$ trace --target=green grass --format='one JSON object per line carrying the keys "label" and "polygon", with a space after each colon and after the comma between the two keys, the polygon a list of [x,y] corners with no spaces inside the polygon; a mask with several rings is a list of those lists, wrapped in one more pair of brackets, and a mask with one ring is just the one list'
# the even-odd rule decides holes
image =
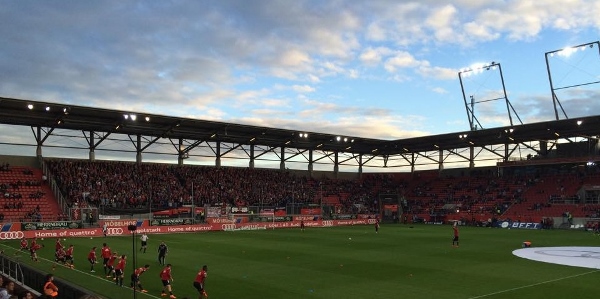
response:
{"label": "green grass", "polygon": [[[150,235],[148,253],[137,253],[137,265],[151,264],[150,271],[142,275],[141,280],[150,295],[138,294],[137,298],[151,298],[159,296],[162,287],[158,275],[161,268],[157,261],[156,247],[161,239],[169,245],[170,252],[166,262],[173,264],[174,294],[179,297],[198,298],[192,282],[198,269],[206,263],[209,268],[206,288],[210,298],[414,298],[458,299],[481,298],[491,299],[510,298],[594,298],[600,290],[597,283],[600,273],[594,269],[571,267],[531,261],[513,256],[511,252],[525,240],[532,241],[534,247],[551,246],[600,246],[600,238],[589,233],[570,231],[513,230],[461,227],[461,247],[456,249],[451,246],[451,226],[420,225],[413,228],[402,225],[383,225],[378,235],[374,233],[372,226],[358,226],[323,228],[310,228],[303,232],[297,229],[285,229],[261,231],[215,232],[191,234]],[[120,288],[104,278],[102,265],[96,265],[96,275],[91,275],[86,258],[87,253],[92,246],[100,247],[106,241],[112,249],[128,255],[129,260],[125,275],[128,286],[132,263],[132,237],[91,238],[71,238],[62,243],[75,244],[76,271],[60,267],[53,271],[57,278],[71,281],[108,298],[133,298],[129,288]],[[40,251],[40,257],[53,259],[54,239],[45,239],[46,248]],[[35,264],[46,272],[51,270],[51,262],[44,261]],[[3,244],[17,248],[19,241],[10,241]],[[22,257],[23,262],[30,263],[28,257]]]}

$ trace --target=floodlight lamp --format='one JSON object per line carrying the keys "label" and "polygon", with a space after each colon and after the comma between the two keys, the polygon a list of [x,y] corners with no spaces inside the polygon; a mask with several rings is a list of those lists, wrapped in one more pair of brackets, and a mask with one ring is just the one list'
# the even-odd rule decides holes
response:
{"label": "floodlight lamp", "polygon": [[351,146],[349,146],[345,149],[347,150],[351,149]]}
{"label": "floodlight lamp", "polygon": [[63,112],[65,115],[69,114],[69,108],[65,107],[63,108]]}
{"label": "floodlight lamp", "polygon": [[582,120],[581,120],[577,120],[577,122],[576,122],[579,127],[583,122]]}
{"label": "floodlight lamp", "polygon": [[136,121],[137,117],[135,114],[131,114],[130,117],[132,121]]}
{"label": "floodlight lamp", "polygon": [[315,147],[319,148],[323,146],[322,142],[321,144],[319,144]]}
{"label": "floodlight lamp", "polygon": [[148,116],[145,117],[146,122],[149,122],[150,121],[150,117]]}
{"label": "floodlight lamp", "polygon": [[353,143],[354,141],[354,139],[351,139],[350,142]]}
{"label": "floodlight lamp", "polygon": [[255,141],[256,138],[254,137],[249,140],[251,142]]}
{"label": "floodlight lamp", "polygon": [[45,110],[48,111],[50,111],[51,107],[50,109],[50,106],[46,106]]}
{"label": "floodlight lamp", "polygon": [[124,114],[123,116],[125,120],[126,118],[126,121],[129,117],[129,115],[128,114]]}
{"label": "floodlight lamp", "polygon": [[216,133],[214,133],[209,137],[212,138],[216,137]]}
{"label": "floodlight lamp", "polygon": [[348,141],[348,138],[346,137],[345,136],[343,141],[346,142]]}
{"label": "floodlight lamp", "polygon": [[287,145],[291,143],[291,140],[289,140],[284,143]]}
{"label": "floodlight lamp", "polygon": [[34,108],[33,104],[28,104],[27,107],[28,109],[32,110]]}
{"label": "floodlight lamp", "polygon": [[474,142],[470,141],[469,140],[469,144],[474,145]]}
{"label": "floodlight lamp", "polygon": [[341,139],[340,135],[339,137],[338,135],[336,138],[336,141],[340,141]]}

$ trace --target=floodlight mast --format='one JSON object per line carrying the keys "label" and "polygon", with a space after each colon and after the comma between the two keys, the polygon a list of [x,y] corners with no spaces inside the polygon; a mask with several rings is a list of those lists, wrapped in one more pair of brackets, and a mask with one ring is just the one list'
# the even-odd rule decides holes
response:
{"label": "floodlight mast", "polygon": [[[513,113],[520,123],[520,124],[524,124],[508,99],[502,69],[500,63],[492,62],[489,64],[465,69],[458,72],[459,80],[461,85],[461,89],[466,110],[469,122],[470,128],[473,131],[483,127],[475,115],[475,104],[505,99],[505,102],[510,125],[513,126]],[[503,97],[479,101],[476,101],[473,95],[469,95],[469,102],[467,102],[467,97],[465,91],[463,80],[464,76],[472,72],[477,73],[490,70],[494,70],[498,69],[502,86]]]}
{"label": "floodlight mast", "polygon": [[598,51],[599,57],[600,59],[600,41],[595,41],[561,49],[547,52],[545,54],[545,59],[552,98],[553,102],[553,106],[555,114],[555,119],[560,120],[558,109],[559,107],[566,120],[569,118],[566,113],[556,94],[557,90],[570,88],[600,83],[600,81],[589,82],[585,83],[566,86],[555,88],[552,78],[552,74],[549,61],[549,57],[554,56],[554,54],[559,54],[565,51],[571,51],[579,49],[584,49],[587,47],[593,48],[595,44]]}

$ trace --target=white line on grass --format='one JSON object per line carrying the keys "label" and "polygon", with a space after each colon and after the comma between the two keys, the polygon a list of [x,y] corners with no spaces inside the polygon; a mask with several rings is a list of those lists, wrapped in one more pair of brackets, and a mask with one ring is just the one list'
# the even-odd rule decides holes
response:
{"label": "white line on grass", "polygon": [[575,275],[559,278],[532,284],[514,288],[504,290],[496,292],[478,296],[467,298],[470,299],[475,299],[487,297],[495,295],[509,292],[517,290],[536,286],[549,283],[563,280],[577,277],[597,272],[600,272],[600,270],[593,270],[595,271],[591,271]]}
{"label": "white line on grass", "polygon": [[[115,281],[104,279],[104,278],[93,275],[87,272],[82,271],[77,269],[70,269],[78,272],[100,280],[104,282],[108,282],[114,285],[116,285]],[[59,265],[57,266],[65,267],[64,266],[48,259],[42,258],[43,257],[38,257],[38,259],[46,261],[54,265]],[[160,299],[162,298],[148,293],[144,293],[138,292],[138,295],[145,295],[154,298]],[[8,248],[17,250],[17,249],[11,246],[4,244],[0,244],[1,245]],[[123,287],[125,288],[132,289],[129,287]]]}

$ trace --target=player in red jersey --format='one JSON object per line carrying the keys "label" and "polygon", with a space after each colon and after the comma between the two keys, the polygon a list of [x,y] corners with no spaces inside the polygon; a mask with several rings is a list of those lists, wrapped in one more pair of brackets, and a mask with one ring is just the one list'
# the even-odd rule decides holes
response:
{"label": "player in red jersey", "polygon": [[20,250],[23,251],[27,251],[29,248],[28,240],[26,238],[22,238],[20,242]]}
{"label": "player in red jersey", "polygon": [[161,296],[165,296],[167,295],[165,291],[165,288],[169,293],[169,297],[173,299],[177,297],[173,295],[172,290],[171,283],[173,279],[171,272],[172,265],[171,264],[167,264],[160,273],[160,277],[163,285],[163,288],[161,292]]}
{"label": "player in red jersey", "polygon": [[114,277],[113,278],[113,280],[116,280],[116,276],[113,276],[115,268],[114,264],[116,260],[118,257],[117,252],[113,252],[107,263],[108,272],[106,276],[108,278]]}
{"label": "player in red jersey", "polygon": [[112,255],[110,247],[106,244],[108,243],[103,243],[103,247],[101,249],[101,256],[103,259],[103,264],[104,274],[107,275],[108,271],[107,263],[111,256]]}
{"label": "player in red jersey", "polygon": [[123,286],[124,271],[126,263],[126,255],[122,255],[115,269],[116,284],[120,286]]}
{"label": "player in red jersey", "polygon": [[61,239],[59,238],[57,238],[55,244],[55,251],[59,251],[60,249],[64,249],[64,247],[61,243]]}
{"label": "player in red jersey", "polygon": [[97,262],[96,253],[96,247],[92,247],[91,251],[88,254],[87,258],[90,263],[91,267],[90,270],[91,268],[90,272],[95,272],[94,267],[94,266]]}
{"label": "player in red jersey", "polygon": [[74,258],[73,260],[74,245],[71,244],[66,250],[65,253],[65,263],[72,269],[74,269]]}
{"label": "player in red jersey", "polygon": [[55,253],[55,261],[58,263],[60,263],[66,266],[66,251],[63,249],[65,248],[59,248]]}
{"label": "player in red jersey", "polygon": [[204,298],[208,298],[208,296],[204,287],[204,283],[207,276],[207,265],[204,265],[201,270],[197,273],[196,277],[193,283],[193,285],[198,291],[200,295],[200,299]]}
{"label": "player in red jersey", "polygon": [[131,276],[131,288],[136,289],[136,286],[139,287],[140,292],[144,293],[148,293],[145,289],[144,290],[140,281],[140,276],[149,269],[150,265],[147,264],[143,267],[137,268]]}
{"label": "player in red jersey", "polygon": [[454,222],[453,227],[453,237],[452,246],[455,247],[459,247],[459,232],[457,222]]}
{"label": "player in red jersey", "polygon": [[37,255],[37,250],[38,250],[44,247],[44,245],[43,244],[39,244],[35,243],[32,242],[32,244],[29,249],[30,251],[31,258],[32,260],[37,262],[39,261]]}

